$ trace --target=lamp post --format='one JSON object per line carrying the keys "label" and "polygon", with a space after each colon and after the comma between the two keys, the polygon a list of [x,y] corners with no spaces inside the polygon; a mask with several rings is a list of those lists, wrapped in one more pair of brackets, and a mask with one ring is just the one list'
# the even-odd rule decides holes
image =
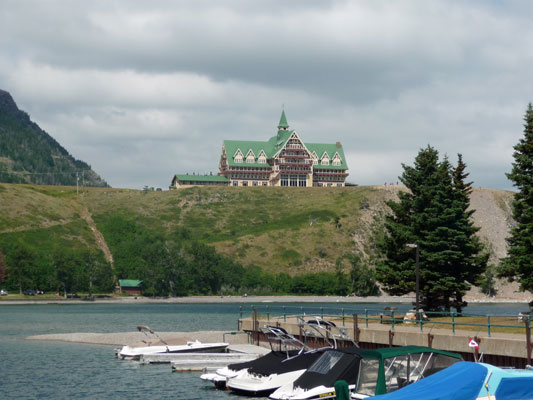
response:
{"label": "lamp post", "polygon": [[413,243],[409,244],[406,244],[405,247],[412,249],[414,248],[416,252],[415,258],[416,272],[416,298],[415,303],[417,319],[419,315],[419,274],[420,276],[419,269],[419,246],[416,244],[411,244]]}

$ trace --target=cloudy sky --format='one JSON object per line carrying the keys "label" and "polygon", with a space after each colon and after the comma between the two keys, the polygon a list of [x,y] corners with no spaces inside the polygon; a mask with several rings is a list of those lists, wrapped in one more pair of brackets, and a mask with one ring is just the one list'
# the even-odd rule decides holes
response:
{"label": "cloudy sky", "polygon": [[374,0],[362,1],[125,1],[40,1],[2,0],[0,7],[0,88],[10,92],[20,108],[76,157],[85,161],[113,187],[141,188],[145,185],[167,188],[174,173],[217,173],[223,139],[266,140],[275,134],[283,104],[291,127],[307,142],[342,142],[347,159],[351,182],[366,185],[395,182],[402,171],[401,163],[411,164],[419,149],[430,144],[455,162],[457,153],[462,153],[476,187],[513,189],[504,174],[511,168],[513,147],[523,135],[523,117],[528,103],[533,101],[533,1]]}

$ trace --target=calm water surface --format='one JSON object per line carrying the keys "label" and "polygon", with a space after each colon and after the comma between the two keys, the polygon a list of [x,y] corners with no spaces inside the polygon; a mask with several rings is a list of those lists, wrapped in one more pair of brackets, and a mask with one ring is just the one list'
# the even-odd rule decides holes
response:
{"label": "calm water surface", "polygon": [[[121,361],[114,357],[113,347],[55,342],[41,342],[25,340],[26,336],[53,333],[90,332],[104,333],[133,331],[137,325],[148,325],[158,331],[236,330],[238,319],[242,310],[238,304],[83,304],[77,305],[44,304],[40,305],[0,305],[0,399],[123,399],[148,398],[152,400],[163,399],[217,399],[236,400],[240,397],[222,391],[218,391],[201,381],[198,373],[172,373],[169,365],[157,365],[145,366],[138,363]],[[343,307],[347,316],[360,309],[382,310],[385,304],[287,304],[257,305],[261,313],[269,312],[278,315],[284,311],[288,313],[299,313],[302,306],[307,314],[339,313]],[[471,313],[500,315],[515,314],[528,308],[525,304],[473,304],[466,310]],[[410,305],[394,304],[398,311],[405,311]],[[243,306],[245,315],[249,314],[251,305]]]}

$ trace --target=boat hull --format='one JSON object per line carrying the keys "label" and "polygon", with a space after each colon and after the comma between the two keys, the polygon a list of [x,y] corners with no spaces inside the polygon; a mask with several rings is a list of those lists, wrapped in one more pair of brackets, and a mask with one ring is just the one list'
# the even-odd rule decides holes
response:
{"label": "boat hull", "polygon": [[139,360],[141,356],[145,355],[156,354],[188,353],[217,353],[225,351],[229,344],[227,343],[209,343],[191,342],[185,345],[167,346],[156,346],[138,347],[124,346],[117,354],[119,358],[127,360]]}

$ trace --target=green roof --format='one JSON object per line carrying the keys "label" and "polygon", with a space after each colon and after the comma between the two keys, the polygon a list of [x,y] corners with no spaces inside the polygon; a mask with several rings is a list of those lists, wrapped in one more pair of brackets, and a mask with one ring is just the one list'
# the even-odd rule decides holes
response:
{"label": "green roof", "polygon": [[286,116],[283,109],[282,113],[278,127],[279,128],[288,128],[289,126],[287,122]]}
{"label": "green roof", "polygon": [[[288,131],[280,130],[277,135],[272,137],[267,141],[250,141],[224,140],[224,146],[226,150],[227,160],[229,166],[243,166],[266,167],[269,165],[257,163],[257,159],[262,149],[268,159],[273,158],[285,144],[294,131],[292,130]],[[337,152],[341,158],[341,164],[337,166],[331,165],[324,166],[319,164],[314,166],[314,169],[345,170],[348,169],[345,156],[342,145],[332,144],[308,143],[303,143],[311,153],[315,152],[320,160],[325,151],[331,161]],[[250,149],[254,153],[256,162],[252,163],[235,163],[233,158],[239,149],[245,159]]]}
{"label": "green roof", "polygon": [[[319,160],[319,164],[314,166],[314,169],[348,169],[344,152],[341,144],[339,142],[339,146],[336,144],[306,143],[304,143],[307,148],[312,154],[314,151],[317,155]],[[320,165],[320,160],[325,152],[331,161],[337,152],[341,159],[341,164],[337,166],[331,165],[332,164],[326,166]]]}
{"label": "green roof", "polygon": [[142,285],[143,281],[139,280],[124,279],[120,279],[119,282],[120,287],[139,287]]}
{"label": "green roof", "polygon": [[175,175],[176,178],[180,181],[191,181],[212,182],[229,182],[228,178],[224,176],[212,175]]}
{"label": "green roof", "polygon": [[[268,160],[272,159],[284,146],[295,130],[287,130],[289,126],[284,111],[282,111],[277,135],[272,137],[266,141],[224,140],[224,147],[226,151],[227,161],[229,166],[237,166],[268,167],[268,164],[262,164],[257,162],[258,157],[263,150]],[[331,161],[337,152],[341,159],[341,165],[336,166],[332,165],[323,166],[319,164],[314,166],[315,169],[344,170],[348,169],[342,145],[338,144],[304,143],[311,154],[316,151],[319,161],[326,152]],[[255,157],[255,162],[249,164],[244,160],[251,149]],[[234,155],[240,150],[244,159],[242,163],[234,163]]]}

